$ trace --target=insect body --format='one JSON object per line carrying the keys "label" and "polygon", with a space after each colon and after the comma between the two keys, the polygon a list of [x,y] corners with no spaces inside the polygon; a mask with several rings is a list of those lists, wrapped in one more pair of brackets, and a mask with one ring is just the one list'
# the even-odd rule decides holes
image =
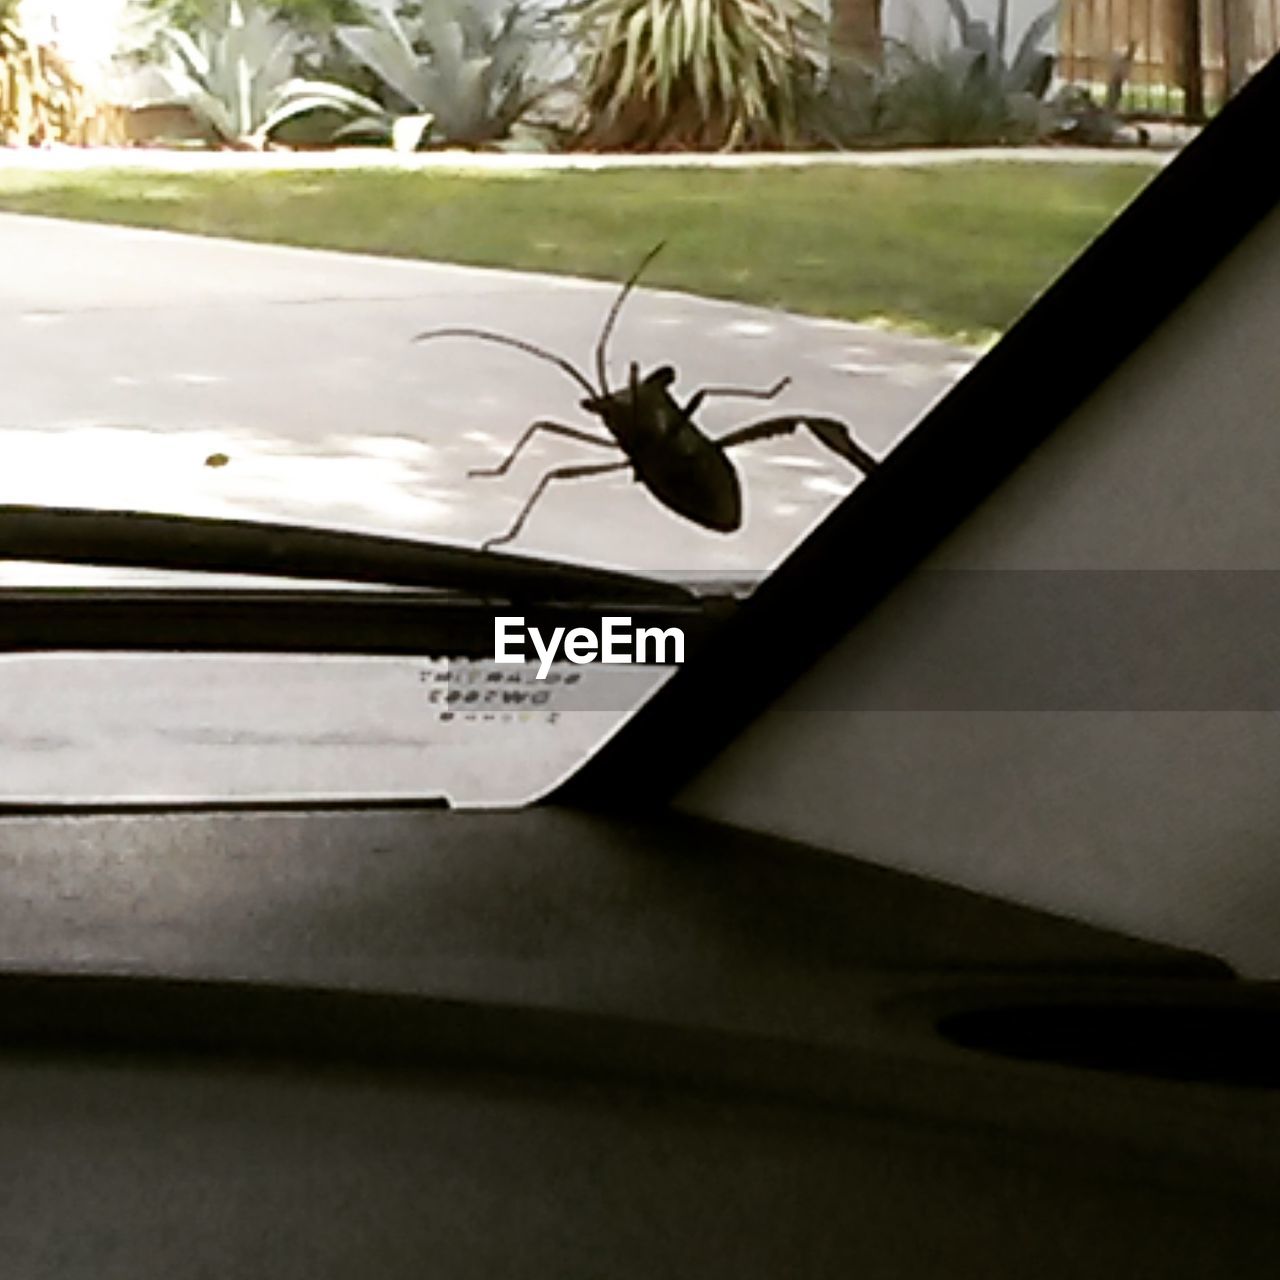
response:
{"label": "insect body", "polygon": [[673,367],[661,366],[640,380],[638,368],[633,363],[627,387],[608,396],[583,402],[583,407],[600,418],[629,459],[636,479],[667,507],[699,525],[720,532],[731,532],[741,525],[742,502],[740,481],[722,446],[703,433],[673,398],[670,389],[676,377]]}
{"label": "insect body", "polygon": [[637,363],[630,363],[626,385],[616,390],[609,388],[606,365],[607,346],[622,306],[647,265],[662,248],[661,243],[647,254],[611,306],[595,348],[597,387],[568,360],[522,339],[473,327],[438,329],[417,335],[415,342],[455,336],[473,338],[508,346],[557,365],[587,393],[580,406],[603,423],[608,436],[541,419],[529,426],[503,461],[494,468],[470,471],[471,476],[503,476],[533,437],[543,432],[623,453],[623,461],[557,467],[543,476],[508,530],[483,544],[488,547],[511,541],[519,534],[531,511],[551,482],[584,478],[626,470],[666,507],[706,529],[727,533],[739,529],[742,519],[742,487],[727,450],[757,440],[793,433],[803,427],[865,475],[876,469],[877,461],[855,441],[846,425],[834,419],[809,415],[789,415],[767,418],[713,439],[697,426],[694,416],[705,400],[712,396],[773,400],[791,382],[786,377],[765,390],[713,386],[700,389],[682,406],[671,392],[677,376],[673,366],[662,365],[642,377]]}

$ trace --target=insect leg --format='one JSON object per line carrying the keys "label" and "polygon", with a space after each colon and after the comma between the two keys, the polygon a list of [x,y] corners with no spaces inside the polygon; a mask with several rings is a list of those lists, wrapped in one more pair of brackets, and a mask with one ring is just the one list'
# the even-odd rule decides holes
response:
{"label": "insect leg", "polygon": [[691,417],[708,397],[714,396],[770,400],[776,398],[791,382],[790,377],[784,377],[771,387],[764,390],[714,386],[701,389],[694,394],[686,405],[683,411],[686,417]]}
{"label": "insect leg", "polygon": [[716,442],[725,450],[742,444],[793,433],[803,427],[809,429],[819,441],[865,474],[869,474],[879,466],[877,460],[854,440],[847,426],[835,419],[804,415],[791,415],[761,421],[731,432]]}
{"label": "insect leg", "polygon": [[552,481],[578,479],[628,469],[633,465],[628,461],[561,467],[546,473],[540,480],[509,529],[503,534],[487,540],[482,546],[483,551],[510,541],[520,533],[533,507]]}
{"label": "insect leg", "polygon": [[541,432],[603,447],[615,449],[619,447],[614,440],[554,422],[540,420],[528,427],[504,460],[495,467],[468,470],[468,477],[492,477],[504,475],[523,449],[537,433]]}

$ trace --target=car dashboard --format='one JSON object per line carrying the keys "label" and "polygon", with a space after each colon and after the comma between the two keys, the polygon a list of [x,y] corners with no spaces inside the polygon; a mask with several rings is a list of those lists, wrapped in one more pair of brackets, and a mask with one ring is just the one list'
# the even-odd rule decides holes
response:
{"label": "car dashboard", "polygon": [[1141,942],[781,840],[681,815],[605,815],[549,806],[475,814],[435,809],[8,817],[0,820],[4,1134],[0,1226],[8,1275],[45,1277],[348,1276],[849,1276],[1269,1274],[1280,1235],[1274,1209],[1277,994],[1202,956]]}

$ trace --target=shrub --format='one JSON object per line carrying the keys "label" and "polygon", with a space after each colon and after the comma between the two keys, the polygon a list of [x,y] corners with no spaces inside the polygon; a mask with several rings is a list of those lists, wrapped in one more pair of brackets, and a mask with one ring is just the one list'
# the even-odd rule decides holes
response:
{"label": "shrub", "polygon": [[579,142],[590,149],[701,150],[769,149],[793,145],[802,138],[801,104],[818,68],[819,19],[801,0],[586,0],[576,7],[583,52],[584,119]]}
{"label": "shrub", "polygon": [[0,146],[24,146],[59,143],[77,145],[103,144],[121,140],[122,124],[118,114],[96,99],[56,50],[31,37],[22,25],[13,0],[0,0]]}
{"label": "shrub", "polygon": [[335,37],[348,54],[375,74],[383,87],[382,131],[391,136],[397,115],[419,121],[421,141],[473,146],[501,141],[555,86],[553,68],[556,27],[554,15],[523,0],[433,0],[426,4],[399,4],[394,0],[358,0],[364,22],[337,28]]}
{"label": "shrub", "polygon": [[1011,56],[1008,51],[1008,0],[999,0],[994,27],[971,17],[963,0],[948,0],[959,42],[927,53],[898,41],[886,41],[882,66],[851,71],[833,78],[816,107],[825,132],[838,144],[959,145],[1024,142],[1049,134],[1055,119],[1045,100],[1052,78],[1054,58],[1040,47],[1058,17],[1057,2],[1029,23]]}

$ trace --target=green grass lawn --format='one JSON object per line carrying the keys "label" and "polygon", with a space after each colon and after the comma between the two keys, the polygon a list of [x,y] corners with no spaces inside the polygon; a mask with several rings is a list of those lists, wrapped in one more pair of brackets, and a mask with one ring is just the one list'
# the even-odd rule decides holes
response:
{"label": "green grass lawn", "polygon": [[645,278],[650,284],[830,317],[880,321],[944,336],[979,341],[1003,330],[1154,174],[1149,166],[990,163],[914,170],[841,168],[491,173],[369,169],[182,174],[115,170],[58,172],[0,169],[0,209],[292,244],[618,279],[626,276],[645,250],[663,238],[669,245]]}

